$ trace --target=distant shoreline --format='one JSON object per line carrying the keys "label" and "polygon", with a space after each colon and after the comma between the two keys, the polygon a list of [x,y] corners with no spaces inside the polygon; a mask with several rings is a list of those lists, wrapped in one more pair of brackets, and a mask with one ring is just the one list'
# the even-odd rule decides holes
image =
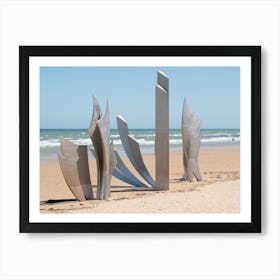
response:
{"label": "distant shoreline", "polygon": [[[40,161],[51,161],[57,159],[57,154],[60,150],[60,143],[59,138],[63,137],[76,144],[81,145],[87,145],[92,148],[91,140],[88,135],[87,129],[40,129]],[[201,129],[201,149],[212,149],[221,146],[239,146],[240,138],[240,129]],[[155,133],[155,129],[129,129],[129,134],[139,142],[142,154],[154,154]],[[169,135],[170,151],[182,151],[182,136],[181,129],[170,129]],[[110,132],[110,137],[114,144],[114,148],[122,155],[124,154],[122,145],[118,130],[112,128]]]}
{"label": "distant shoreline", "polygon": [[[231,143],[233,144],[223,143],[218,143],[203,145],[201,145],[200,150],[202,151],[206,151],[227,150],[231,150],[231,148],[240,147],[240,142]],[[42,154],[42,152],[40,152],[40,163],[50,162],[54,162],[59,160],[57,158],[57,154],[60,150],[59,146],[53,149],[53,153],[49,153],[46,155]],[[154,147],[150,147],[152,148],[141,148],[141,152],[143,155],[147,155],[154,154]],[[178,152],[182,152],[182,146],[179,146],[175,147],[170,147],[170,153]],[[122,157],[126,156],[125,152],[122,150],[118,151],[121,157]],[[89,159],[89,160],[93,160],[94,159],[91,153],[88,153]]]}

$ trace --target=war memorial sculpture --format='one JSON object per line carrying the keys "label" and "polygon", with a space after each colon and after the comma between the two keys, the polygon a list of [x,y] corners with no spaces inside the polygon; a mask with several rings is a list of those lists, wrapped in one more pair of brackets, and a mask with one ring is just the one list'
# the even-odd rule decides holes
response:
{"label": "war memorial sculpture", "polygon": [[[139,143],[133,136],[129,135],[129,131],[127,123],[119,114],[116,118],[120,137],[124,150],[133,167],[142,178],[145,183],[139,180],[129,169],[124,163],[118,153],[114,148],[113,141],[110,141],[110,126],[109,105],[107,100],[106,108],[103,116],[97,99],[93,96],[93,113],[91,122],[88,131],[93,147],[91,151],[96,160],[97,175],[97,179],[95,199],[100,200],[105,200],[109,198],[111,194],[111,180],[112,176],[132,186],[136,189],[141,190],[151,189],[156,190],[169,190],[169,79],[163,72],[157,71],[157,83],[155,89],[155,179],[152,177],[145,164],[142,156]],[[60,141],[61,147],[61,151],[58,155],[60,167],[67,185],[75,197],[80,201],[94,199],[93,188],[90,177],[88,158],[88,147],[85,145],[77,145],[61,137]],[[194,177],[198,180],[202,180],[197,159],[200,147],[200,126],[201,122],[197,115],[192,112],[186,100],[184,100],[182,115],[183,164],[184,170],[183,180],[192,181]]]}

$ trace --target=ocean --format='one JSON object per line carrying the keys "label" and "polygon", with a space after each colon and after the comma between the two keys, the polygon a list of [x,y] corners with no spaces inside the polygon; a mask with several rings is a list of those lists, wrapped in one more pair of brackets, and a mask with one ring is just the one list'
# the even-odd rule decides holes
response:
{"label": "ocean", "polygon": [[[87,129],[40,129],[40,162],[57,160],[57,154],[60,149],[60,144],[59,139],[61,136],[77,144],[92,146],[91,141],[88,135]],[[201,129],[201,149],[212,147],[234,145],[240,145],[240,129]],[[154,153],[155,129],[130,129],[129,131],[130,135],[137,139],[140,144],[141,151],[143,154],[148,153]],[[182,151],[182,138],[181,129],[170,129],[169,139],[170,147],[170,151]],[[110,133],[110,137],[113,141],[115,149],[119,151],[120,155],[125,155],[117,129],[111,129]],[[89,157],[92,158],[91,153],[89,153]]]}

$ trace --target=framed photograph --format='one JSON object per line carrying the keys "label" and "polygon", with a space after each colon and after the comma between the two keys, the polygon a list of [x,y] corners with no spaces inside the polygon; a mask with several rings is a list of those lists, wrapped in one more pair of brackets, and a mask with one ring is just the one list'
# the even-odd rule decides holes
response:
{"label": "framed photograph", "polygon": [[48,232],[160,233],[217,232],[261,232],[261,46],[19,46],[20,110],[20,233]]}

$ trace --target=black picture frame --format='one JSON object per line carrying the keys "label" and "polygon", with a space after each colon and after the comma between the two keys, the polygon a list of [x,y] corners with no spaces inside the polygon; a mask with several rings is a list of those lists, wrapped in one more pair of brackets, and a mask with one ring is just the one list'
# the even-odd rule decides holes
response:
{"label": "black picture frame", "polygon": [[[212,233],[216,232],[223,233],[261,232],[261,46],[19,46],[19,98],[20,106],[19,110],[20,122],[20,216],[20,233],[82,233]],[[33,223],[29,221],[29,120],[31,116],[29,110],[29,58],[35,56],[143,56],[247,56],[251,58],[251,223]]]}

